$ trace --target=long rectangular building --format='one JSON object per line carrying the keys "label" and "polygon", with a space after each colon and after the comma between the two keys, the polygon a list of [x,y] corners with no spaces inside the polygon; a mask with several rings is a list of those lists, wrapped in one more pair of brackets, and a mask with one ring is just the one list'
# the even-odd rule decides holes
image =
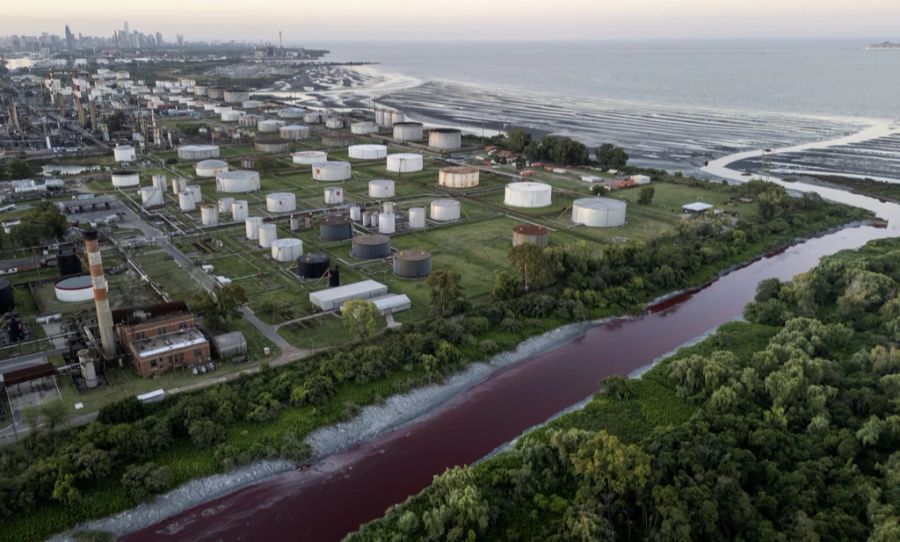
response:
{"label": "long rectangular building", "polygon": [[386,285],[372,280],[367,280],[309,293],[309,301],[323,310],[334,310],[340,308],[343,303],[350,300],[361,299],[369,299],[384,295],[388,293],[388,289]]}

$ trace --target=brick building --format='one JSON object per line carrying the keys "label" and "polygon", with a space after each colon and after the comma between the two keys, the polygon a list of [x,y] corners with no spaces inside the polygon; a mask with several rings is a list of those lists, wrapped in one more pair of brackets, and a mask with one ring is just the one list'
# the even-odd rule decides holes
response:
{"label": "brick building", "polygon": [[124,309],[113,311],[113,319],[119,337],[125,349],[130,355],[137,371],[143,378],[169,372],[176,368],[189,367],[210,361],[210,346],[204,335],[196,326],[194,316],[188,309],[185,303],[179,301],[132,309]]}

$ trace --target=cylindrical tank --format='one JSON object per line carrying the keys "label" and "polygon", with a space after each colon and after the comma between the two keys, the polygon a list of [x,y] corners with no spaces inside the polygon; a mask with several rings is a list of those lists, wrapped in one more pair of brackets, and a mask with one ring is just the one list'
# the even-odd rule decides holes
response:
{"label": "cylindrical tank", "polygon": [[324,117],[324,113],[312,111],[314,112],[308,112],[304,113],[303,118],[304,122],[311,124],[318,124],[322,123]]}
{"label": "cylindrical tank", "polygon": [[324,200],[326,204],[339,204],[343,203],[344,195],[343,188],[337,187],[329,187],[324,190]]}
{"label": "cylindrical tank", "polygon": [[245,220],[245,237],[249,240],[259,240],[259,235],[260,227],[262,224],[263,218],[254,216],[252,217],[247,217]]}
{"label": "cylindrical tank", "polygon": [[90,389],[96,388],[98,384],[96,373],[95,358],[89,349],[80,349],[77,353],[80,368],[86,387]]}
{"label": "cylindrical tank", "polygon": [[246,90],[240,89],[226,89],[223,93],[223,100],[227,103],[239,103],[250,99],[250,92]]}
{"label": "cylindrical tank", "polygon": [[221,198],[217,200],[218,206],[218,211],[221,213],[230,213],[232,208],[232,204],[234,203],[234,198],[227,197],[225,198]]}
{"label": "cylindrical tank", "polygon": [[325,276],[329,269],[330,263],[330,259],[325,254],[313,252],[315,253],[304,254],[298,258],[298,273],[302,278],[309,279],[319,279]]}
{"label": "cylindrical tank", "polygon": [[380,234],[393,234],[396,230],[396,214],[393,212],[381,212],[378,216],[378,229]]}
{"label": "cylindrical tank", "polygon": [[136,157],[136,152],[134,147],[130,145],[117,145],[114,149],[114,157],[115,161],[120,163],[127,162],[131,162],[135,161]]}
{"label": "cylindrical tank", "polygon": [[353,139],[351,135],[341,131],[333,130],[326,130],[322,136],[322,144],[327,147],[342,147],[352,145]]}
{"label": "cylindrical tank", "polygon": [[185,190],[178,195],[179,207],[182,212],[187,212],[195,210],[196,203],[193,193],[189,191]]}
{"label": "cylindrical tank", "polygon": [[513,229],[512,243],[513,247],[525,244],[529,244],[544,248],[548,246],[549,236],[549,230],[542,226],[531,224],[518,224]]}
{"label": "cylindrical tank", "polygon": [[64,277],[77,274],[81,274],[83,271],[81,262],[74,250],[70,248],[65,248],[60,250],[57,259],[57,264],[60,275]]}
{"label": "cylindrical tank", "polygon": [[216,188],[218,192],[231,193],[240,193],[260,190],[260,177],[258,172],[246,170],[236,170],[219,173],[216,177]]}
{"label": "cylindrical tank", "polygon": [[312,175],[314,180],[326,182],[330,182],[348,180],[351,176],[351,167],[350,163],[341,161],[326,161],[313,164],[312,169]]}
{"label": "cylindrical tank", "polygon": [[368,192],[370,197],[378,199],[390,198],[395,196],[395,183],[393,180],[381,179],[369,181],[368,186]]}
{"label": "cylindrical tank", "polygon": [[307,110],[300,108],[290,107],[292,108],[288,108],[282,109],[277,112],[277,116],[284,119],[302,119]]}
{"label": "cylindrical tank", "polygon": [[350,207],[350,217],[352,221],[357,222],[361,221],[361,209],[358,205],[354,205]]}
{"label": "cylindrical tank", "polygon": [[201,213],[201,224],[205,226],[214,226],[218,224],[218,210],[216,205],[210,204],[203,204],[200,209]]}
{"label": "cylindrical tank", "polygon": [[320,236],[322,240],[329,241],[337,241],[350,239],[352,236],[352,222],[348,216],[344,215],[327,215],[322,220],[320,227]]}
{"label": "cylindrical tank", "polygon": [[186,185],[185,191],[189,192],[192,196],[194,200],[195,204],[202,203],[202,192],[200,186],[196,185]]}
{"label": "cylindrical tank", "polygon": [[279,213],[290,212],[296,210],[296,197],[293,193],[287,192],[278,192],[274,193],[271,193],[266,196],[266,201],[267,211],[274,213]]}
{"label": "cylindrical tank", "polygon": [[428,146],[442,151],[450,151],[460,149],[462,145],[462,135],[461,130],[449,128],[438,128],[429,130],[429,138]]}
{"label": "cylindrical tank", "polygon": [[338,117],[329,117],[325,119],[325,126],[330,129],[340,129],[344,127],[344,122],[342,118]]}
{"label": "cylindrical tank", "polygon": [[274,260],[281,262],[293,262],[303,254],[302,243],[300,239],[291,238],[275,239],[271,244],[271,255]]}
{"label": "cylindrical tank", "polygon": [[220,156],[220,149],[218,145],[204,144],[191,144],[187,145],[178,146],[177,152],[178,158],[184,160],[196,161],[217,158]]}
{"label": "cylindrical tank", "polygon": [[90,275],[75,275],[58,281],[55,285],[55,295],[58,301],[74,303],[79,302],[86,302],[94,299],[94,294]]}
{"label": "cylindrical tank", "polygon": [[408,172],[415,172],[423,170],[423,155],[414,153],[395,153],[387,156],[386,163],[388,171],[401,173]]}
{"label": "cylindrical tank", "polygon": [[165,193],[168,187],[168,180],[166,176],[161,174],[157,174],[152,176],[152,180],[153,186],[158,188],[163,193]]}
{"label": "cylindrical tank", "polygon": [[371,121],[363,121],[361,122],[356,122],[352,123],[350,129],[352,134],[362,135],[366,135],[377,132],[378,128],[377,124]]}
{"label": "cylindrical tank", "polygon": [[259,242],[259,246],[263,248],[267,248],[271,247],[273,242],[277,239],[277,226],[273,223],[264,223],[259,226],[258,232]]}
{"label": "cylindrical tank", "polygon": [[264,138],[258,138],[254,143],[255,149],[261,152],[272,153],[286,152],[290,150],[292,146],[291,141],[278,137],[266,137]]}
{"label": "cylindrical tank", "polygon": [[291,231],[298,231],[301,226],[301,218],[296,215],[291,215],[289,222],[289,227]]}
{"label": "cylindrical tank", "polygon": [[422,207],[415,207],[408,210],[409,218],[409,225],[410,229],[424,229],[426,225],[426,220],[425,209]]}
{"label": "cylindrical tank", "polygon": [[378,126],[386,128],[391,128],[393,125],[393,112],[389,110],[382,108],[375,108],[375,121]]}
{"label": "cylindrical tank", "polygon": [[0,314],[4,314],[15,308],[15,301],[13,288],[11,283],[6,279],[0,278]]}
{"label": "cylindrical tank", "polygon": [[393,138],[398,141],[404,142],[409,141],[419,141],[423,139],[423,124],[418,122],[401,122],[393,124]]}
{"label": "cylindrical tank", "polygon": [[171,186],[173,195],[177,196],[184,191],[187,186],[187,179],[182,177],[179,177],[171,179]]}
{"label": "cylindrical tank", "polygon": [[348,147],[348,156],[352,159],[382,159],[387,157],[387,148],[385,145],[371,144],[361,144],[359,145],[352,145]]}
{"label": "cylindrical tank", "polygon": [[228,171],[228,165],[225,161],[214,159],[200,161],[196,164],[195,169],[197,176],[207,178],[215,177],[219,173]]}
{"label": "cylindrical tank", "polygon": [[431,254],[423,250],[414,249],[410,250],[401,250],[394,254],[393,261],[393,271],[396,276],[403,278],[423,278],[428,276],[431,272],[432,267],[431,262]]}
{"label": "cylindrical tank", "polygon": [[311,165],[327,161],[327,152],[323,151],[300,151],[292,153],[292,159],[294,164]]}
{"label": "cylindrical tank", "polygon": [[308,138],[310,134],[310,128],[305,125],[287,125],[280,127],[279,132],[280,136],[285,139],[297,140]]}
{"label": "cylindrical tank", "polygon": [[384,235],[378,234],[366,234],[353,237],[352,241],[351,252],[352,256],[361,259],[375,259],[388,257],[391,253],[390,242],[390,238]]}
{"label": "cylindrical tank", "polygon": [[231,208],[232,219],[235,221],[247,220],[249,211],[248,206],[248,202],[245,200],[237,200],[232,203]]}
{"label": "cylindrical tank", "polygon": [[253,110],[258,109],[264,105],[263,101],[249,99],[242,102],[241,105],[242,109]]}
{"label": "cylindrical tank", "polygon": [[207,95],[210,99],[215,100],[222,100],[224,93],[224,89],[220,87],[207,86]]}
{"label": "cylindrical tank", "polygon": [[112,173],[111,178],[112,186],[116,188],[127,188],[139,186],[140,182],[138,172],[129,170],[120,170]]}
{"label": "cylindrical tank", "polygon": [[205,85],[195,85],[194,88],[194,95],[200,97],[207,96],[207,91],[208,87]]}
{"label": "cylindrical tank", "polygon": [[220,116],[221,121],[230,123],[233,122],[238,122],[244,114],[243,112],[234,110],[229,111],[222,111]]}
{"label": "cylindrical tank", "polygon": [[448,188],[467,188],[478,187],[480,180],[480,176],[479,169],[472,167],[462,166],[464,167],[449,167],[441,168],[439,172],[439,185]]}
{"label": "cylindrical tank", "polygon": [[626,203],[616,199],[596,197],[597,198],[583,198],[573,201],[572,222],[591,227],[615,227],[624,225],[626,218]]}
{"label": "cylindrical tank", "polygon": [[163,193],[157,186],[145,186],[140,189],[142,204],[142,206],[146,208],[164,205],[164,200]]}
{"label": "cylindrical tank", "polygon": [[458,220],[460,217],[460,202],[452,199],[438,199],[431,202],[430,211],[432,220],[439,221],[449,221]]}
{"label": "cylindrical tank", "polygon": [[251,128],[256,127],[259,122],[263,118],[258,115],[252,114],[248,114],[240,117],[238,123],[240,127]]}
{"label": "cylindrical tank", "polygon": [[261,133],[273,133],[278,132],[280,127],[284,125],[285,121],[268,119],[266,120],[260,120],[257,124],[257,131]]}
{"label": "cylindrical tank", "polygon": [[505,189],[505,196],[504,201],[505,205],[512,207],[525,208],[537,208],[549,206],[552,202],[552,190],[550,185],[538,182],[524,181],[526,182],[516,182],[508,184]]}

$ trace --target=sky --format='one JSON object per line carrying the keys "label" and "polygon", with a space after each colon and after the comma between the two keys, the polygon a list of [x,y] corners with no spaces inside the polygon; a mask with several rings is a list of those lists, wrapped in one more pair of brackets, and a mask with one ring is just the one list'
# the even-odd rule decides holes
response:
{"label": "sky", "polygon": [[544,40],[784,38],[815,39],[839,38],[900,40],[900,0],[415,0],[184,0],[1,0],[0,34],[62,34],[66,23],[77,33],[108,36],[126,20],[132,28],[148,33],[159,31],[172,40],[177,32],[189,39],[277,42],[279,29],[283,32],[285,44],[369,40],[439,40],[443,41]]}

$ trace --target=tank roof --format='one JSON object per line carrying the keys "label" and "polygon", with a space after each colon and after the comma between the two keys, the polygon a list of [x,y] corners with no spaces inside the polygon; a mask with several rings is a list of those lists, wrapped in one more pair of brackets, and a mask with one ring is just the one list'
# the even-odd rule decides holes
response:
{"label": "tank roof", "polygon": [[390,238],[387,236],[379,234],[363,234],[354,237],[352,241],[354,244],[363,245],[379,245],[386,244],[390,243]]}
{"label": "tank roof", "polygon": [[542,226],[533,224],[520,224],[513,227],[514,232],[524,235],[546,235],[550,232],[548,229]]}
{"label": "tank roof", "polygon": [[352,222],[349,216],[345,215],[337,214],[332,215],[327,215],[322,219],[323,224],[330,225],[337,225],[348,224]]}
{"label": "tank roof", "polygon": [[57,282],[54,286],[58,289],[65,290],[81,290],[93,287],[92,286],[92,281],[90,275],[77,275],[77,276],[66,278]]}
{"label": "tank roof", "polygon": [[394,257],[405,261],[422,261],[431,258],[431,253],[427,251],[419,249],[410,249],[408,250],[404,250],[398,251]]}
{"label": "tank roof", "polygon": [[440,169],[440,171],[446,173],[465,174],[479,172],[478,168],[473,167],[469,166],[449,166]]}
{"label": "tank roof", "polygon": [[626,208],[626,203],[617,199],[598,197],[593,198],[581,198],[574,201],[572,206],[577,206],[582,208],[597,209],[599,210],[604,209],[621,209]]}
{"label": "tank roof", "polygon": [[297,260],[304,263],[321,263],[326,262],[330,260],[328,256],[322,253],[315,252],[302,255]]}
{"label": "tank roof", "polygon": [[430,132],[439,133],[444,133],[448,134],[455,133],[461,133],[461,129],[451,128],[433,128],[429,130]]}

